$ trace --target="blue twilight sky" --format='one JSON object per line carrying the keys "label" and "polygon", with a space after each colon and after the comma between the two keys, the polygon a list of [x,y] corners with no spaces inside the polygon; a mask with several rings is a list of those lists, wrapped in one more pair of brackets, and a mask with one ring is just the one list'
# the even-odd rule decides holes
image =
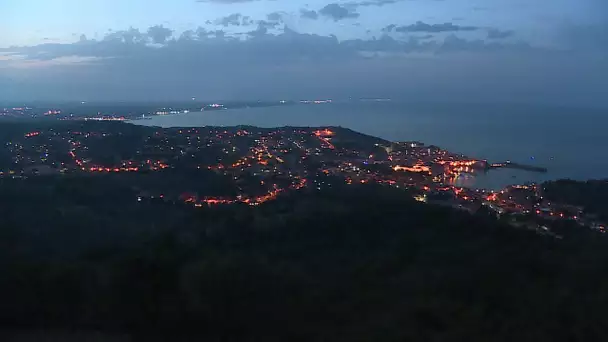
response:
{"label": "blue twilight sky", "polygon": [[606,106],[608,83],[608,0],[594,0],[260,0],[0,0],[0,99],[112,100],[183,99],[193,96],[205,98],[243,98],[385,96],[427,100],[553,102]]}

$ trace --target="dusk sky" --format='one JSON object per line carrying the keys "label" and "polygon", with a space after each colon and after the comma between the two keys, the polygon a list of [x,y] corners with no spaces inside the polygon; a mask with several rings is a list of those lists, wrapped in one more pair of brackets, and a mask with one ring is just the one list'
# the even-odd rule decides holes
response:
{"label": "dusk sky", "polygon": [[361,0],[332,2],[328,0],[128,0],[0,0],[0,100],[185,100],[194,96],[201,99],[278,99],[370,97],[391,97],[405,100],[434,101],[551,103],[608,107],[608,0]]}

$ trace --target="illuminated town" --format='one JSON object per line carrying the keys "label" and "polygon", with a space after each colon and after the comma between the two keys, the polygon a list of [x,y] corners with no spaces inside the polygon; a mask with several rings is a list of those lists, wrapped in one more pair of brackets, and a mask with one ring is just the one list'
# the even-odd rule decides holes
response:
{"label": "illuminated town", "polygon": [[401,189],[418,201],[475,213],[482,210],[506,219],[512,225],[536,230],[550,235],[551,222],[566,220],[603,232],[606,226],[593,216],[585,214],[584,208],[562,203],[552,203],[544,198],[542,186],[535,184],[514,185],[498,191],[457,187],[455,180],[462,175],[473,175],[502,167],[514,167],[536,172],[547,172],[543,168],[516,164],[509,162],[489,163],[418,142],[391,142],[338,127],[265,129],[254,127],[219,128],[215,127],[160,129],[102,120],[93,122],[71,122],[48,126],[44,129],[16,133],[4,139],[0,159],[0,177],[21,178],[56,175],[84,175],[112,177],[123,177],[139,191],[136,202],[157,200],[200,208],[239,203],[254,206],[277,199],[284,194],[297,191],[317,191],[332,187],[357,184],[374,184]]}

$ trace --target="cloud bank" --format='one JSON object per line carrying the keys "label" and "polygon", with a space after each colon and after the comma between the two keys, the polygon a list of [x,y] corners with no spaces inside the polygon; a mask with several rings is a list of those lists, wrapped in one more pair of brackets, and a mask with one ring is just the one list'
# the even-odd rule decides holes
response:
{"label": "cloud bank", "polygon": [[[285,23],[285,13],[272,12],[263,20],[256,20],[237,13],[217,20],[218,29],[202,27],[181,32],[162,25],[155,25],[143,30],[135,28],[113,31],[98,39],[92,39],[80,34],[78,41],[68,44],[48,43],[32,46],[13,47],[0,49],[0,94],[4,99],[117,100],[186,99],[192,97],[212,99],[267,99],[317,97],[390,97],[407,100],[452,101],[560,102],[576,104],[597,105],[606,104],[608,83],[597,71],[608,69],[603,46],[606,38],[596,26],[570,28],[564,36],[564,45],[552,49],[517,40],[516,32],[468,25],[418,22],[389,25],[381,34],[365,39],[339,39],[335,36],[298,32]],[[331,7],[326,13],[304,10],[299,14],[307,20],[326,17],[332,21],[347,20],[355,15],[352,9]],[[236,27],[243,32],[228,32]]]}

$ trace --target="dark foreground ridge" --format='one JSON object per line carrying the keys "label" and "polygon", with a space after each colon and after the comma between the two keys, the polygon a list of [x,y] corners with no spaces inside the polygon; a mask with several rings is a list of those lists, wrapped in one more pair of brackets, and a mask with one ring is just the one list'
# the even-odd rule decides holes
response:
{"label": "dark foreground ridge", "polygon": [[3,207],[0,295],[0,320],[5,329],[53,331],[97,331],[134,338],[235,340],[244,341],[292,340],[311,341],[392,341],[413,340],[535,341],[568,337],[572,340],[596,340],[608,336],[603,324],[608,256],[605,241],[589,232],[560,240],[503,225],[490,216],[474,215],[414,202],[395,189],[372,186],[347,187],[310,194],[299,193],[258,207],[239,205],[198,211],[161,204],[143,205],[110,202],[101,196],[90,196],[103,189],[109,193],[125,191],[103,182],[89,181],[85,183],[59,182],[52,185],[34,184],[2,192],[16,196]]}
{"label": "dark foreground ridge", "polygon": [[[294,176],[314,184],[291,190],[292,179],[261,178],[265,184],[271,180],[288,190],[277,192],[271,200],[199,206],[180,198],[144,197],[141,188],[165,190],[197,184],[196,192],[238,198],[241,188],[263,197],[267,189],[251,186],[261,181],[252,174],[238,173],[244,180],[233,184],[222,171],[188,172],[190,159],[170,149],[183,146],[179,133],[162,137],[161,151],[181,156],[150,165],[147,171],[93,172],[75,168],[56,174],[10,174],[0,179],[0,339],[34,340],[169,341],[584,341],[607,340],[604,312],[608,302],[608,245],[601,231],[584,228],[575,220],[553,220],[553,234],[542,234],[518,225],[484,205],[473,213],[448,206],[437,206],[414,201],[421,196],[418,188],[399,188],[380,182],[346,182],[340,177],[320,178],[310,173],[323,158],[304,164]],[[120,144],[140,135],[135,126],[120,124],[122,134],[112,131],[117,140],[107,139],[102,135],[77,138],[83,162],[113,163],[130,153],[135,144]],[[592,199],[606,197],[606,182],[561,182],[543,184],[543,195],[553,201],[563,201],[592,210],[601,220],[607,208]],[[329,142],[338,151],[345,142],[354,150],[351,139],[326,141],[325,132],[313,129],[311,155],[323,154]],[[71,152],[72,141],[48,135],[48,158],[65,146]],[[27,139],[16,150],[24,161],[41,155],[27,152],[40,141]],[[228,154],[228,144],[204,149],[214,157]],[[259,161],[273,165],[275,158],[263,153]],[[196,163],[218,163],[197,153]],[[120,155],[103,159],[108,150]],[[73,157],[67,154],[64,163],[72,163]],[[364,145],[379,143],[370,138]],[[14,143],[23,137],[16,133]]]}

